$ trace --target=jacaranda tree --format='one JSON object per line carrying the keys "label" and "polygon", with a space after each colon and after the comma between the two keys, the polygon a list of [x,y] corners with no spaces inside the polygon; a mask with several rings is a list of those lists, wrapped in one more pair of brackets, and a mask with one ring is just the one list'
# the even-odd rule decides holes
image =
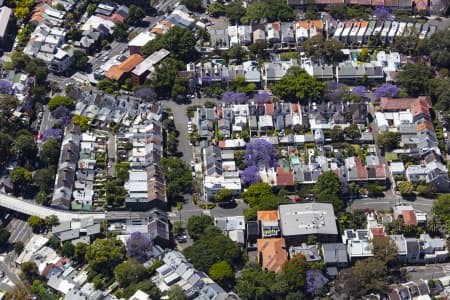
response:
{"label": "jacaranda tree", "polygon": [[148,252],[150,247],[152,243],[148,236],[140,232],[133,232],[130,236],[130,237],[127,241],[127,255],[141,262],[145,261],[148,257]]}

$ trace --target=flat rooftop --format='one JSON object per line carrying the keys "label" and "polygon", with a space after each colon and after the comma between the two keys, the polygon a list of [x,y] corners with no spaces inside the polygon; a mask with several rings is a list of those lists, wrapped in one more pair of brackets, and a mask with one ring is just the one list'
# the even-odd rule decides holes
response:
{"label": "flat rooftop", "polygon": [[285,236],[309,235],[318,234],[337,235],[338,233],[334,212],[332,204],[326,203],[297,203],[293,204],[279,205],[279,213],[282,235]]}

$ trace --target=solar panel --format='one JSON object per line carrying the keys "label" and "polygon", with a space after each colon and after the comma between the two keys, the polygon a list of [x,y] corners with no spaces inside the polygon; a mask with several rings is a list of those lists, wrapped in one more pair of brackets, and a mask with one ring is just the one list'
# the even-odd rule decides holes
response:
{"label": "solar panel", "polygon": [[346,234],[347,232],[347,237],[351,239],[357,238],[356,237],[356,236],[355,232],[351,231],[347,231]]}

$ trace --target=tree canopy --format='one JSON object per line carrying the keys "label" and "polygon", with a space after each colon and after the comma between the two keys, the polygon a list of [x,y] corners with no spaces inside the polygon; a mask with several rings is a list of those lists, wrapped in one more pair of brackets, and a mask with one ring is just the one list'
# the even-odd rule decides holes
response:
{"label": "tree canopy", "polygon": [[212,280],[213,280],[219,283],[219,284],[223,284],[228,282],[233,279],[234,275],[232,268],[228,262],[226,261],[219,261],[221,262],[214,263],[210,268],[208,273]]}
{"label": "tree canopy", "polygon": [[192,184],[192,175],[189,167],[181,158],[175,157],[165,157],[161,159],[161,164],[166,181],[166,188],[167,194],[169,199],[173,200],[178,194],[188,192],[190,191]]}
{"label": "tree canopy", "polygon": [[305,54],[310,57],[316,62],[319,63],[336,64],[344,60],[345,56],[341,50],[344,48],[344,44],[341,42],[334,39],[324,40],[321,35],[317,35],[306,40],[302,45],[305,51]]}
{"label": "tree canopy", "polygon": [[377,146],[381,148],[385,151],[390,151],[398,147],[400,142],[400,134],[396,132],[392,132],[386,131],[388,132],[383,132],[378,134],[376,138],[376,142]]}
{"label": "tree canopy", "polygon": [[299,101],[302,103],[307,103],[308,100],[314,100],[319,98],[323,93],[324,88],[324,84],[308,74],[307,72],[302,69],[298,68],[291,68],[286,75],[281,78],[281,80],[274,84],[272,88],[272,92],[277,96],[284,100],[295,102]]}
{"label": "tree canopy", "polygon": [[159,96],[165,97],[169,97],[173,94],[178,94],[177,86],[174,91],[174,87],[178,72],[184,68],[183,63],[170,57],[163,60],[156,68],[151,80],[151,86]]}
{"label": "tree canopy", "polygon": [[86,251],[86,255],[85,257],[89,265],[89,271],[93,276],[98,274],[105,278],[112,278],[114,268],[118,265],[124,260],[125,256],[125,249],[121,242],[117,240],[113,239],[96,239],[92,244],[87,246]]}
{"label": "tree canopy", "polygon": [[344,204],[342,200],[338,196],[342,187],[342,185],[337,175],[330,171],[329,172],[325,172],[321,174],[318,178],[317,182],[314,186],[313,190],[316,196],[316,200],[320,202],[332,202],[335,211],[339,211],[344,208]]}
{"label": "tree canopy", "polygon": [[114,270],[115,279],[116,279],[121,287],[126,287],[138,283],[143,280],[149,278],[149,273],[145,267],[140,263],[136,261],[131,259],[124,262],[116,266]]}
{"label": "tree canopy", "polygon": [[213,225],[213,218],[207,215],[201,215],[199,216],[192,216],[188,219],[187,228],[188,233],[191,238],[195,240],[199,239],[204,233],[205,235],[205,229],[209,226]]}
{"label": "tree canopy", "polygon": [[427,94],[429,85],[430,79],[434,77],[434,70],[429,66],[422,62],[411,64],[410,63],[406,64],[403,69],[399,74],[398,81],[401,87],[404,88],[409,95],[414,97]]}
{"label": "tree canopy", "polygon": [[61,106],[65,106],[69,108],[69,109],[73,109],[74,107],[74,103],[73,99],[67,96],[55,96],[49,101],[48,106],[49,110],[52,111]]}
{"label": "tree canopy", "polygon": [[158,50],[162,48],[168,50],[173,58],[180,60],[186,63],[192,61],[196,58],[198,54],[195,49],[195,45],[196,41],[195,35],[188,29],[178,26],[172,26],[165,34],[161,35],[157,35],[157,37],[142,47],[141,52],[145,56],[149,55]]}
{"label": "tree canopy", "polygon": [[183,251],[184,255],[191,261],[196,268],[207,273],[215,263],[219,261],[225,261],[231,265],[237,265],[241,263],[242,257],[242,253],[238,244],[230,240],[228,236],[223,235],[219,229],[211,225],[210,229],[206,228],[206,233],[199,238],[194,244]]}

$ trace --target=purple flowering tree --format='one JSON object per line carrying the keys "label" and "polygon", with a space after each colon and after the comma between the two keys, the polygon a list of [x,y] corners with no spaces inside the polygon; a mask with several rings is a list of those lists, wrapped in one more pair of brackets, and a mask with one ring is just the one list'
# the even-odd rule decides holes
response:
{"label": "purple flowering tree", "polygon": [[245,155],[244,158],[244,162],[247,167],[252,166],[269,168],[273,167],[277,165],[277,155],[273,145],[269,142],[263,139],[254,139],[246,145]]}
{"label": "purple flowering tree", "polygon": [[383,6],[378,6],[380,7],[376,7],[376,8],[372,13],[373,17],[377,20],[387,21],[388,20],[392,20],[392,14]]}
{"label": "purple flowering tree", "polygon": [[241,178],[244,183],[249,185],[257,183],[261,181],[261,179],[259,175],[259,171],[258,167],[254,166],[249,166],[241,172]]}
{"label": "purple flowering tree", "polygon": [[328,279],[324,276],[320,270],[308,270],[306,273],[307,288],[307,292],[312,295],[319,295],[325,286],[328,282]]}
{"label": "purple flowering tree", "polygon": [[43,134],[43,140],[46,141],[52,139],[56,140],[60,140],[62,138],[63,132],[61,129],[57,129],[49,128],[45,130]]}
{"label": "purple flowering tree", "polygon": [[268,103],[270,99],[270,98],[269,94],[265,91],[264,92],[255,94],[253,98],[254,102],[258,104]]}
{"label": "purple flowering tree", "polygon": [[72,117],[71,111],[65,106],[60,106],[53,111],[52,110],[52,115],[56,120],[57,118],[57,123],[62,124],[60,125],[66,126],[71,123]]}
{"label": "purple flowering tree", "polygon": [[398,86],[393,84],[385,84],[375,89],[374,94],[377,100],[381,98],[382,97],[396,97],[398,94]]}
{"label": "purple flowering tree", "polygon": [[141,88],[134,93],[134,96],[140,98],[147,100],[155,100],[157,99],[157,95],[155,91],[153,89],[149,88]]}
{"label": "purple flowering tree", "polygon": [[360,97],[366,96],[365,95],[367,92],[367,88],[364,86],[357,86],[353,88],[351,92],[353,92],[351,93]]}
{"label": "purple flowering tree", "polygon": [[12,85],[9,81],[5,80],[0,80],[0,93],[3,94],[12,94],[13,90]]}
{"label": "purple flowering tree", "polygon": [[245,93],[243,93],[232,91],[225,91],[221,96],[221,101],[225,103],[225,104],[238,103],[244,103],[247,101],[247,97]]}
{"label": "purple flowering tree", "polygon": [[140,262],[144,262],[148,257],[148,251],[149,251],[152,244],[152,243],[148,236],[140,232],[134,232],[129,236],[131,237],[127,240],[127,244],[126,246],[127,250],[127,254],[128,256],[133,258]]}
{"label": "purple flowering tree", "polygon": [[345,85],[341,83],[338,83],[333,81],[329,81],[325,83],[325,95],[330,101],[339,100],[341,99],[342,95]]}

